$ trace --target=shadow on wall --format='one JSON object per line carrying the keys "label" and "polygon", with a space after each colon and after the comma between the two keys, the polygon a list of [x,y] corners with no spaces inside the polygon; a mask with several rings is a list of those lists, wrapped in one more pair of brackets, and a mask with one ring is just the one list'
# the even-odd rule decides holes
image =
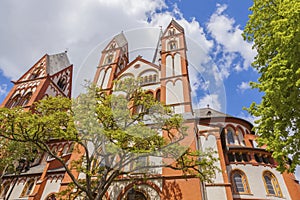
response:
{"label": "shadow on wall", "polygon": [[177,181],[173,181],[171,182],[167,182],[163,185],[165,185],[162,192],[162,196],[164,200],[182,200],[183,198],[182,193],[180,187],[178,183],[175,182]]}

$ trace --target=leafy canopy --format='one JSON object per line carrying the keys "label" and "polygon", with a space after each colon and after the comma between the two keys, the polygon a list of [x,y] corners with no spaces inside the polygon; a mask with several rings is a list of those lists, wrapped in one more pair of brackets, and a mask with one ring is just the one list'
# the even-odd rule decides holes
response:
{"label": "leafy canopy", "polygon": [[[256,133],[260,136],[259,140],[260,144],[266,144],[268,150],[273,151],[273,156],[277,161],[279,165],[278,169],[284,171],[289,164],[288,171],[294,171],[296,166],[300,164],[300,136],[299,132],[300,124],[300,26],[300,0],[254,0],[254,5],[249,9],[253,12],[250,17],[244,32],[245,39],[254,43],[253,48],[257,49],[257,55],[252,65],[256,68],[261,75],[257,83],[252,83],[253,88],[258,88],[264,95],[260,104],[253,103],[248,110],[251,114],[259,118],[257,121],[258,125],[255,129]],[[292,159],[292,163],[288,162],[288,157]]]}
{"label": "leafy canopy", "polygon": [[[160,168],[165,167],[182,171],[184,175],[192,175],[198,177],[202,180],[209,181],[214,177],[217,168],[214,164],[216,160],[211,151],[203,152],[197,151],[181,144],[188,143],[189,139],[182,116],[174,113],[167,107],[163,105],[139,87],[139,82],[131,79],[127,79],[115,83],[115,88],[112,94],[93,86],[89,87],[86,93],[73,100],[60,97],[51,97],[41,100],[33,106],[34,112],[26,112],[19,108],[10,109],[1,109],[0,115],[1,121],[0,140],[4,139],[18,143],[28,143],[40,152],[46,152],[61,163],[72,180],[69,188],[61,193],[63,198],[79,196],[89,199],[102,199],[115,180],[122,176],[129,178],[133,175],[138,179],[145,179],[159,173]],[[74,153],[79,154],[78,159],[68,160],[62,157],[51,149],[51,142],[72,141],[74,148]],[[73,170],[84,175],[82,179],[78,179]]]}

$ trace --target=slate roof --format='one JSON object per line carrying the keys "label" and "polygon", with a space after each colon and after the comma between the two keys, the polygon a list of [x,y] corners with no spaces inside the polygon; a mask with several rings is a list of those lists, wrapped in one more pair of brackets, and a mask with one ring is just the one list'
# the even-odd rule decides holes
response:
{"label": "slate roof", "polygon": [[225,118],[226,117],[234,117],[230,115],[229,115],[213,109],[208,107],[209,108],[202,108],[194,110],[194,115],[199,118],[206,118],[221,117]]}
{"label": "slate roof", "polygon": [[65,52],[61,53],[52,55],[49,55],[48,58],[47,74],[52,75],[70,66],[71,65],[67,56],[67,53]]}
{"label": "slate roof", "polygon": [[122,47],[128,44],[127,40],[124,34],[123,33],[122,31],[121,33],[115,36],[114,39],[119,47]]}

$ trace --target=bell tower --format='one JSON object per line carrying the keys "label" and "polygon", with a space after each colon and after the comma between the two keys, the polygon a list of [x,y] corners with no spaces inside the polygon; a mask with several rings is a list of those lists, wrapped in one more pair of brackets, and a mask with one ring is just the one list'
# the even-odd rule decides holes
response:
{"label": "bell tower", "polygon": [[19,80],[15,81],[13,87],[1,105],[1,107],[6,107],[10,108],[18,106],[22,106],[26,110],[30,109],[33,103],[47,96],[59,96],[71,97],[72,81],[72,72],[73,66],[69,62],[66,52],[53,55],[46,54],[25,73]]}
{"label": "bell tower", "polygon": [[168,105],[172,106],[176,113],[192,112],[191,96],[190,93],[191,91],[189,83],[188,70],[188,63],[186,53],[187,50],[186,45],[184,29],[173,19],[164,32],[161,38],[161,43],[162,47],[161,52],[161,101]]}
{"label": "bell tower", "polygon": [[106,90],[111,90],[113,85],[113,80],[126,65],[127,65],[128,61],[128,43],[123,33],[124,32],[122,32],[113,38],[102,52],[102,54],[94,79],[94,83],[99,87]]}

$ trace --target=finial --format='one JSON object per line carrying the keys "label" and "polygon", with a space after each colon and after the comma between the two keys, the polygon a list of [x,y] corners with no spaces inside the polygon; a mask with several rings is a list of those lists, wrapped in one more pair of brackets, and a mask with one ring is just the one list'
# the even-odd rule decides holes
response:
{"label": "finial", "polygon": [[69,52],[68,51],[68,48],[66,48],[64,52],[65,53]]}
{"label": "finial", "polygon": [[207,108],[209,108],[209,104],[207,104]]}

